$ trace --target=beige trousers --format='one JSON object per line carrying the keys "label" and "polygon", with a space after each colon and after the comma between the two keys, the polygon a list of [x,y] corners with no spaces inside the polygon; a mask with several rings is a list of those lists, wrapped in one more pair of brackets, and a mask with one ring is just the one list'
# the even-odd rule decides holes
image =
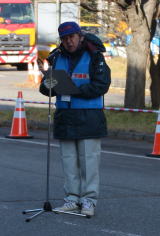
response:
{"label": "beige trousers", "polygon": [[72,200],[78,203],[82,203],[85,198],[93,202],[94,205],[96,205],[99,194],[99,165],[100,161],[101,143],[101,139],[86,139],[84,140],[60,140],[60,147],[62,160],[62,164],[64,172],[64,177],[65,181],[64,186],[65,193],[66,195],[65,200]]}

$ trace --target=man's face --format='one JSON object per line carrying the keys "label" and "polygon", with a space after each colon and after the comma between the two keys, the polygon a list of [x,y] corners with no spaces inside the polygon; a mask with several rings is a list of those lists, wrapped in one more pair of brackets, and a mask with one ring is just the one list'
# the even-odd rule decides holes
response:
{"label": "man's face", "polygon": [[71,53],[75,52],[78,47],[80,42],[81,42],[81,36],[78,34],[77,33],[73,34],[67,35],[62,38],[61,39],[63,45],[66,50]]}

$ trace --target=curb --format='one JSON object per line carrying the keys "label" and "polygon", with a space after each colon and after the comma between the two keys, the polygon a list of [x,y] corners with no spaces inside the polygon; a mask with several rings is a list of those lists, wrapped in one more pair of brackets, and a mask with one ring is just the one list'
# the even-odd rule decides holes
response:
{"label": "curb", "polygon": [[[108,129],[108,137],[123,139],[127,139],[139,141],[141,140],[142,141],[153,142],[154,140],[154,135],[151,134],[141,133],[130,131],[114,130],[112,130]],[[38,129],[47,130],[48,128],[48,124],[43,122],[41,122],[29,121],[28,123],[28,127],[31,129]]]}
{"label": "curb", "polygon": [[[119,139],[141,141],[146,141],[151,143],[152,142],[153,144],[154,139],[154,135],[152,134],[141,133],[132,131],[113,130],[108,129],[108,137]],[[28,129],[35,130],[47,130],[48,128],[48,123],[44,122],[38,122],[31,120],[30,119],[27,123]],[[1,123],[0,127],[11,127],[12,123],[13,122],[5,121]],[[51,126],[51,131],[52,129],[52,124]]]}
{"label": "curb", "polygon": [[152,142],[153,144],[154,139],[154,135],[150,134],[140,133],[136,132],[132,132],[117,130],[108,130],[108,137],[110,137],[120,139],[126,139],[138,141],[143,141]]}

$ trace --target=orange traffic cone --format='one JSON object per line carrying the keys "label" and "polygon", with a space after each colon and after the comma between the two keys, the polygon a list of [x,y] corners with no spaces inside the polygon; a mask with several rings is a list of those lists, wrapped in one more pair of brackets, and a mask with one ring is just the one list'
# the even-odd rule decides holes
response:
{"label": "orange traffic cone", "polygon": [[147,154],[147,156],[156,157],[160,157],[160,113],[158,113],[158,117],[157,121],[155,134],[154,139],[154,143],[153,150],[151,154]]}
{"label": "orange traffic cone", "polygon": [[33,66],[31,62],[29,62],[28,65],[28,80],[29,82],[33,82],[34,80],[34,75]]}
{"label": "orange traffic cone", "polygon": [[35,84],[40,84],[42,79],[42,73],[39,69],[37,61],[35,61],[34,64],[34,80]]}
{"label": "orange traffic cone", "polygon": [[20,92],[19,90],[18,95],[16,102],[16,105],[13,118],[12,124],[11,131],[10,135],[7,136],[7,138],[32,138],[32,136],[29,136],[27,130],[27,124],[25,112],[23,101],[23,98],[21,90]]}
{"label": "orange traffic cone", "polygon": [[43,67],[44,71],[47,71],[49,67],[49,65],[46,59],[43,61]]}

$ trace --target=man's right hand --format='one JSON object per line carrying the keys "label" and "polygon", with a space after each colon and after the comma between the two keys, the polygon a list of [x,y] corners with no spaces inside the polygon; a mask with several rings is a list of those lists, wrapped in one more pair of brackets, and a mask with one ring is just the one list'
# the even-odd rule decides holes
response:
{"label": "man's right hand", "polygon": [[51,65],[45,73],[44,77],[44,81],[43,82],[46,88],[51,89],[49,88],[54,88],[57,84],[58,83],[57,80],[54,79],[52,72],[52,68]]}

